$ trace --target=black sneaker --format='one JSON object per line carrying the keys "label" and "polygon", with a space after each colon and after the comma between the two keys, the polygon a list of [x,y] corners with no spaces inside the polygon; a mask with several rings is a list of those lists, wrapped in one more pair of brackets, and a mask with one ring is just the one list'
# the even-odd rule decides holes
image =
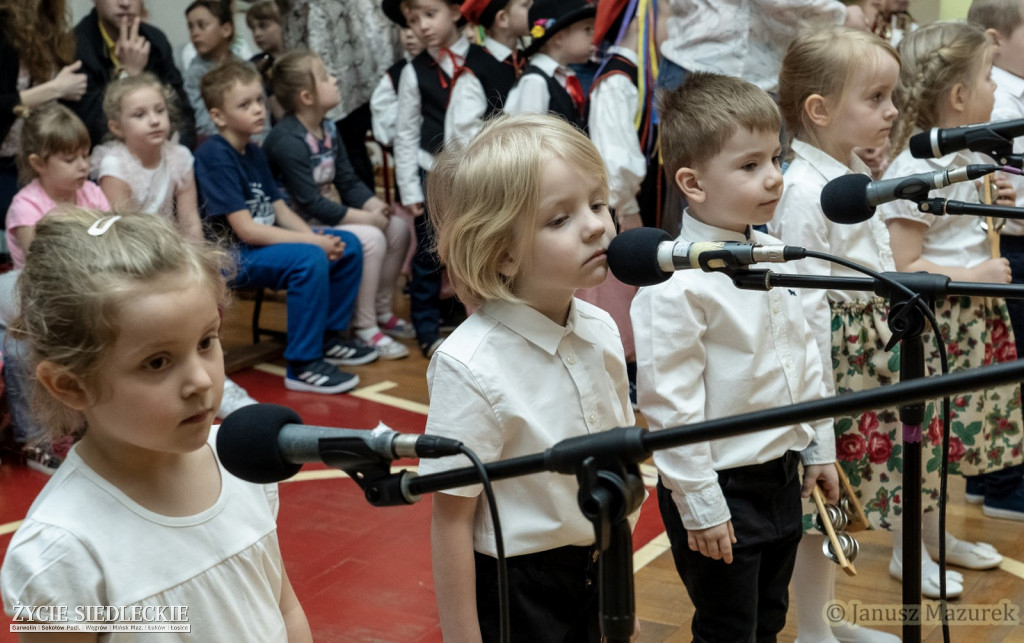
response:
{"label": "black sneaker", "polygon": [[286,388],[290,390],[326,394],[334,394],[346,392],[356,387],[359,382],[359,377],[354,374],[344,372],[324,360],[316,360],[305,364],[289,365],[286,372],[285,381]]}
{"label": "black sneaker", "polygon": [[425,358],[430,359],[443,342],[443,338],[434,338],[433,340],[421,342],[420,347],[422,353]]}
{"label": "black sneaker", "polygon": [[377,350],[358,340],[351,339],[331,338],[324,343],[324,359],[331,364],[351,366],[367,364],[377,360],[379,356]]}

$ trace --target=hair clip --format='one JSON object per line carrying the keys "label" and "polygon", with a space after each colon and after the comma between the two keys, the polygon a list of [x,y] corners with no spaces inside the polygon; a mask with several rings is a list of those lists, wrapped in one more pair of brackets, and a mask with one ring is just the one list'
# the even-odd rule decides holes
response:
{"label": "hair clip", "polygon": [[101,236],[107,232],[116,221],[123,217],[120,215],[113,215],[97,219],[88,229],[88,234],[95,237]]}

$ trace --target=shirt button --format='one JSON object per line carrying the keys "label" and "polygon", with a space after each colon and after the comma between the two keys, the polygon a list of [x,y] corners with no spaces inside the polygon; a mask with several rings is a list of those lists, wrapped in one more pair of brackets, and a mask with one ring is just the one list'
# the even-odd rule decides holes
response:
{"label": "shirt button", "polygon": [[598,417],[598,415],[596,411],[591,411],[588,417],[591,422],[593,422],[597,421]]}
{"label": "shirt button", "polygon": [[573,365],[576,363],[576,359],[574,355],[568,355],[566,358],[567,363],[571,365]]}

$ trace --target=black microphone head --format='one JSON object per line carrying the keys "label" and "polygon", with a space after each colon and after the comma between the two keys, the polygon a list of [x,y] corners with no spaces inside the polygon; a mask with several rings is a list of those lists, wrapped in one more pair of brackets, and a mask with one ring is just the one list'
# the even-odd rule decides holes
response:
{"label": "black microphone head", "polygon": [[908,146],[912,156],[915,158],[933,158],[936,156],[932,148],[931,139],[931,129],[911,136],[908,142]]}
{"label": "black microphone head", "polygon": [[238,409],[225,418],[218,432],[216,443],[218,457],[225,469],[240,479],[261,484],[276,482],[289,478],[298,472],[302,465],[284,461],[278,445],[278,435],[285,424],[302,424],[300,416],[290,408],[272,404],[255,404]]}
{"label": "black microphone head", "polygon": [[820,199],[820,204],[823,212],[830,221],[841,224],[854,224],[866,221],[874,214],[874,207],[867,202],[867,187],[871,182],[870,177],[863,174],[855,173],[841,176],[832,180],[823,188]]}
{"label": "black microphone head", "polygon": [[669,233],[657,228],[642,227],[629,230],[619,234],[612,240],[607,250],[607,259],[609,267],[614,276],[625,284],[636,286],[646,286],[661,283],[669,279],[671,273],[663,271],[658,264],[657,255],[660,243],[671,240]]}

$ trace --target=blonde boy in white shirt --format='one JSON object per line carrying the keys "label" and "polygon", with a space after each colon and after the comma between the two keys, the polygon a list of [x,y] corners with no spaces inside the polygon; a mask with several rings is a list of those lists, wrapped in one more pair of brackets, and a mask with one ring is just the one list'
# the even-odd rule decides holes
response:
{"label": "blonde boy in white shirt", "polygon": [[[819,484],[832,503],[839,498],[832,421],[818,421],[659,451],[653,456],[660,472],[659,501],[678,571],[696,609],[691,628],[695,640],[772,640],[785,625],[789,582],[802,529],[800,497]],[[820,354],[804,315],[799,291],[782,288],[763,293],[737,290],[725,274],[679,270],[665,284],[640,289],[631,310],[636,341],[639,405],[653,430],[820,398],[825,395]],[[694,71],[680,88],[659,96],[662,148],[666,167],[687,200],[680,240],[780,243],[751,227],[771,220],[783,187],[779,158],[780,115],[774,102],[764,91],[738,78]],[[798,470],[797,457],[805,464],[802,485]]]}

